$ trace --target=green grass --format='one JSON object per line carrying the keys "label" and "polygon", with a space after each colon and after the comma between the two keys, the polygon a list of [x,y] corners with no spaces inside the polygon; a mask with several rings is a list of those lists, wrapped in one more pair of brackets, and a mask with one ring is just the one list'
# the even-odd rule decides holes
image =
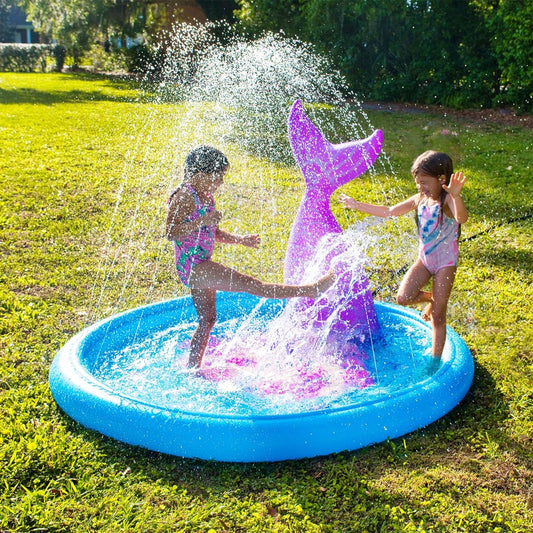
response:
{"label": "green grass", "polygon": [[[216,139],[221,125],[209,120],[186,136],[179,125],[192,124],[201,109],[185,104],[152,104],[130,84],[86,75],[0,74],[0,252],[1,256],[0,285],[0,531],[58,531],[372,532],[406,531],[527,532],[532,520],[533,447],[532,344],[533,259],[531,219],[511,221],[532,212],[532,130],[433,114],[368,111],[371,123],[384,130],[387,165],[377,166],[376,173],[344,188],[364,201],[397,201],[414,190],[408,167],[415,155],[428,148],[447,150],[469,178],[464,195],[471,217],[463,232],[462,259],[450,304],[450,324],[467,342],[477,362],[473,386],[462,403],[444,418],[410,435],[361,450],[305,460],[265,464],[225,464],[167,456],[125,445],[83,428],[59,410],[47,387],[48,370],[55,353],[72,335],[93,319],[142,303],[172,297],[183,292],[172,271],[172,251],[162,238],[165,199],[173,183],[167,178],[180,165],[187,146],[201,138]],[[257,251],[221,252],[222,259],[269,279],[280,279],[287,234],[303,187],[295,167],[280,162],[261,160],[232,143],[225,147],[234,163],[220,200],[228,230],[262,232],[263,248]],[[384,272],[382,298],[392,298],[399,277]],[[333,204],[340,221],[346,226],[358,217]]]}

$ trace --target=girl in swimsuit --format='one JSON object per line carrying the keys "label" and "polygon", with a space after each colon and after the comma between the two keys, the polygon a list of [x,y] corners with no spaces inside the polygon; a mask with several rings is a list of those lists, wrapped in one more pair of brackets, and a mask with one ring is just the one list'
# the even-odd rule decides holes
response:
{"label": "girl in swimsuit", "polygon": [[[454,280],[458,261],[458,243],[459,225],[467,221],[468,215],[465,205],[459,194],[467,179],[462,172],[453,173],[453,163],[449,156],[441,152],[427,151],[416,158],[410,169],[419,192],[406,200],[391,207],[363,203],[341,194],[340,201],[344,207],[354,209],[373,216],[385,217],[398,216],[416,210],[419,240],[419,256],[407,273],[400,286],[397,297],[397,302],[402,305],[426,303],[421,316],[432,323],[432,355],[440,359],[446,340],[446,310]],[[433,277],[432,292],[422,290]]]}
{"label": "girl in swimsuit", "polygon": [[259,247],[260,239],[258,235],[235,235],[218,228],[223,215],[216,210],[213,194],[220,186],[229,167],[229,162],[223,153],[211,146],[200,146],[189,153],[185,161],[184,177],[183,184],[170,195],[166,223],[166,236],[169,240],[174,241],[177,273],[181,281],[190,288],[192,299],[199,318],[198,326],[192,337],[188,365],[189,368],[199,368],[208,343],[209,337],[216,320],[216,291],[244,292],[267,298],[281,298],[302,297],[315,298],[332,285],[335,279],[334,273],[330,272],[313,284],[305,285],[289,285],[264,282],[211,260],[215,242],[230,244],[238,244],[254,248]]}

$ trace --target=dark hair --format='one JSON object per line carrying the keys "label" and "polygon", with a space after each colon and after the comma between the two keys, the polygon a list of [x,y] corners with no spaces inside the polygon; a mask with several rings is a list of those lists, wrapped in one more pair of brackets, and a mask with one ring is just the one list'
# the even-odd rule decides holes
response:
{"label": "dark hair", "polygon": [[453,163],[451,158],[446,154],[442,152],[430,151],[426,151],[417,157],[414,161],[411,167],[411,172],[414,177],[421,173],[437,178],[444,176],[446,185],[449,185],[450,179],[453,172]]}
{"label": "dark hair", "polygon": [[226,156],[219,150],[211,146],[205,145],[201,145],[192,150],[187,156],[185,160],[184,169],[185,178],[190,177],[198,173],[205,173],[207,174],[225,170],[229,167],[229,162]]}
{"label": "dark hair", "polygon": [[[446,153],[429,150],[418,156],[414,161],[411,167],[411,172],[414,177],[423,174],[439,179],[444,176],[444,184],[449,185],[451,176],[453,173],[453,161]],[[441,189],[439,201],[440,207],[439,224],[441,224],[443,219],[443,209],[447,193],[445,189]],[[415,211],[415,218],[418,227],[418,218]]]}

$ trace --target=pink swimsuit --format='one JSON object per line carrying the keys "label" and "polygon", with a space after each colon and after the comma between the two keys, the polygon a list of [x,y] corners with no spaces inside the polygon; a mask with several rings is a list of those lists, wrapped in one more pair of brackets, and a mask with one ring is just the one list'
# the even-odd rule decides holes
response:
{"label": "pink swimsuit", "polygon": [[[194,266],[211,258],[214,249],[216,228],[215,226],[203,226],[186,237],[181,241],[178,240],[174,241],[175,247],[175,262],[178,276],[184,285],[188,286],[191,272]],[[197,193],[192,186],[185,184],[184,186],[190,191],[194,198],[196,209],[184,222],[190,222],[214,210],[215,206],[214,199],[210,196],[209,201],[204,204],[200,199]]]}
{"label": "pink swimsuit", "polygon": [[421,203],[418,207],[419,255],[422,262],[429,272],[433,275],[439,270],[445,267],[458,265],[458,231],[459,225],[456,220],[447,216],[442,210],[440,204],[428,205]]}

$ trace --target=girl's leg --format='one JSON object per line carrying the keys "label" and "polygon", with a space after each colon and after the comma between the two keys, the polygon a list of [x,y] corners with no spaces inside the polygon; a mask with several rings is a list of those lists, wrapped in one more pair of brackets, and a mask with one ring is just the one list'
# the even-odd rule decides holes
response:
{"label": "girl's leg", "polygon": [[433,305],[431,317],[433,332],[432,354],[436,357],[440,357],[443,351],[446,339],[446,318],[447,306],[455,278],[456,270],[456,266],[445,267],[437,271],[433,278]]}
{"label": "girl's leg", "polygon": [[256,296],[270,298],[280,298],[303,297],[316,298],[334,283],[335,275],[332,271],[313,284],[303,285],[289,285],[264,282],[223,265],[212,261],[206,261],[194,266],[189,281],[191,289],[211,289],[232,292],[245,292]]}
{"label": "girl's leg", "polygon": [[198,314],[199,321],[198,326],[192,337],[189,356],[188,368],[199,368],[204,354],[208,344],[210,333],[216,321],[216,290],[210,289],[195,289],[191,288],[191,295],[196,310]]}
{"label": "girl's leg", "polygon": [[421,290],[429,281],[431,277],[431,274],[423,264],[421,260],[417,259],[413,266],[409,269],[402,282],[398,291],[397,298],[397,303],[401,305],[410,305],[427,302],[431,305],[433,300],[431,292]]}

